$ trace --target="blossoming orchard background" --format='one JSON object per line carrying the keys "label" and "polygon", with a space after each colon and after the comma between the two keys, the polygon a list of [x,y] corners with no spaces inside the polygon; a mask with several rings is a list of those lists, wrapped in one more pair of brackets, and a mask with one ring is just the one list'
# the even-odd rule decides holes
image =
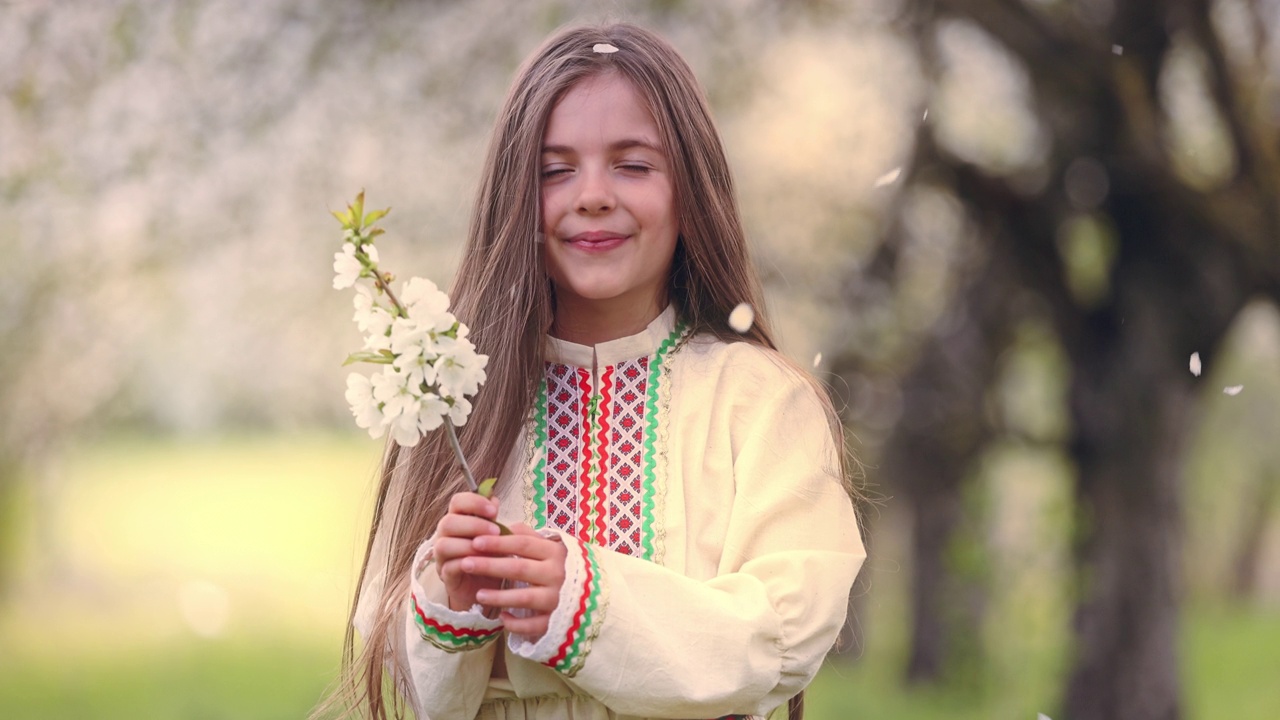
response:
{"label": "blossoming orchard background", "polygon": [[719,119],[783,348],[832,387],[875,503],[864,508],[871,559],[854,594],[849,632],[810,693],[810,717],[1274,718],[1280,715],[1280,444],[1280,4],[1273,0],[893,0],[559,1],[0,0],[0,690],[0,717],[299,718],[333,678],[380,446],[354,427],[345,398],[344,356],[359,345],[348,292],[333,291],[332,257],[342,238],[330,215],[363,187],[376,206],[392,205],[381,263],[449,287],[490,125],[518,61],[560,24],[613,18],[639,21],[667,35],[695,67]]}

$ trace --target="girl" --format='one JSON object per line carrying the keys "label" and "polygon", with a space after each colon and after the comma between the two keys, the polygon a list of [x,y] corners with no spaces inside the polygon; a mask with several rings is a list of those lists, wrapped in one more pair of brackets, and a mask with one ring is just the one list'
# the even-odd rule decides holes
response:
{"label": "girl", "polygon": [[[434,433],[412,450],[389,444],[352,623],[365,640],[357,659],[350,630],[345,652],[349,698],[366,716],[385,718],[384,668],[395,682],[396,698],[432,720],[763,716],[800,693],[816,672],[845,618],[847,595],[865,554],[842,470],[841,435],[825,395],[778,354],[762,314],[743,335],[731,331],[727,317],[740,302],[761,307],[723,151],[703,95],[685,62],[664,40],[634,25],[562,30],[522,66],[497,121],[463,260],[451,295],[477,346],[490,356],[489,377],[460,440],[479,477],[500,477],[493,500],[462,491],[460,473],[442,433]],[[495,518],[514,531],[501,536]]]}

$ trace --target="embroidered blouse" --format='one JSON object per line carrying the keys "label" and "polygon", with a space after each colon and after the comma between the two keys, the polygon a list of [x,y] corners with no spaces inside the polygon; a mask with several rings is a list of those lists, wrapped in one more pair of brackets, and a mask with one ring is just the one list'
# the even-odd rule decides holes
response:
{"label": "embroidered blouse", "polygon": [[[484,618],[478,605],[465,613],[449,610],[445,590],[429,563],[430,538],[419,548],[408,587],[403,637],[397,653],[409,670],[410,698],[419,718],[549,719],[717,718],[763,716],[809,684],[845,620],[848,593],[865,556],[853,508],[839,481],[839,462],[822,406],[812,386],[772,352],[750,344],[686,335],[670,307],[639,334],[589,347],[549,338],[545,372],[522,447],[517,448],[497,486],[502,522],[523,522],[563,541],[569,549],[560,599],[546,633],[537,640],[503,632],[499,621]],[[362,607],[356,615],[357,630],[369,619]]]}

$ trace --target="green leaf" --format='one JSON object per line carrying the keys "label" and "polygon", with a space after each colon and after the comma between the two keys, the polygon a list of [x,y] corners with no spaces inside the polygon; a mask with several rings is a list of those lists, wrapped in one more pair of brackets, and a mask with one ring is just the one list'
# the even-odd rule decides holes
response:
{"label": "green leaf", "polygon": [[367,352],[357,352],[349,355],[341,365],[344,366],[360,362],[364,362],[376,364],[391,364],[394,359],[393,355],[389,357],[379,353]]}
{"label": "green leaf", "polygon": [[349,213],[330,210],[331,214],[343,225],[344,229],[350,228],[350,217]]}
{"label": "green leaf", "polygon": [[372,228],[366,233],[366,237],[371,240],[372,238],[376,237],[385,233],[384,229],[378,228]]}
{"label": "green leaf", "polygon": [[477,492],[482,496],[487,498],[491,497],[497,480],[497,477],[491,477],[484,480],[479,483]]}
{"label": "green leaf", "polygon": [[356,197],[353,209],[353,217],[354,223],[357,228],[362,227],[363,223],[364,193],[363,188]]}
{"label": "green leaf", "polygon": [[389,213],[391,208],[384,208],[386,209],[372,211],[365,216],[363,221],[365,226],[371,225],[375,222],[384,217]]}

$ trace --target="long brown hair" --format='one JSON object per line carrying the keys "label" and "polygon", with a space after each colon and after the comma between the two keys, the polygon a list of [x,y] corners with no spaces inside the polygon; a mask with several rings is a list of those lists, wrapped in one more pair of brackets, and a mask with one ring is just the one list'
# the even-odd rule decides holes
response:
{"label": "long brown hair", "polygon": [[[460,430],[460,442],[478,477],[500,476],[531,410],[542,374],[544,335],[553,320],[554,301],[539,242],[541,146],[549,114],[566,91],[585,77],[616,71],[632,83],[652,112],[671,166],[680,234],[668,295],[690,331],[775,348],[740,219],[727,161],[703,92],[685,60],[662,38],[633,24],[618,24],[564,29],[551,37],[523,63],[505,100],[492,135],[462,261],[451,290],[455,314],[471,328],[471,337],[481,352],[489,354],[488,381],[475,397],[471,421]],[[316,714],[337,706],[376,720],[384,720],[389,712],[384,695],[388,667],[396,690],[390,711],[402,718],[408,668],[401,667],[392,643],[403,611],[413,553],[445,514],[450,496],[464,487],[445,436],[435,432],[411,449],[388,442],[368,542],[344,646],[342,676],[336,693]],[[367,576],[400,580],[369,585],[372,620],[357,656],[352,625]],[[727,323],[732,309],[743,301],[756,308],[755,322],[746,334],[735,333]],[[595,52],[596,44],[611,44],[617,52]]]}

